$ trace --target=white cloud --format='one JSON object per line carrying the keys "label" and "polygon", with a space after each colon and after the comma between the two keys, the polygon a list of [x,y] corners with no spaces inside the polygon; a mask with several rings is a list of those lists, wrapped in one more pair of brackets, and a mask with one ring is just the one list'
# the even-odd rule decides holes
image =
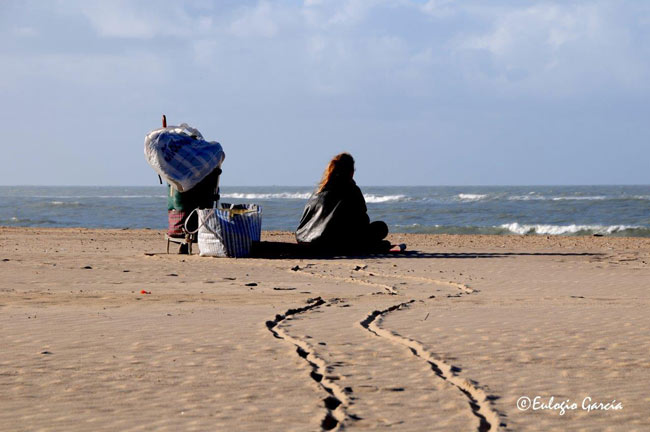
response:
{"label": "white cloud", "polygon": [[274,18],[272,6],[267,1],[262,1],[252,8],[244,8],[243,11],[237,19],[231,23],[229,27],[230,33],[240,37],[260,37],[269,38],[275,36],[279,30]]}
{"label": "white cloud", "polygon": [[331,30],[331,28],[339,26],[348,27],[359,25],[364,21],[371,10],[384,5],[394,4],[397,0],[354,0],[332,1],[311,1],[307,0],[303,3],[302,14],[308,27],[324,30]]}
{"label": "white cloud", "polygon": [[88,0],[79,3],[79,10],[87,18],[98,34],[105,37],[138,38],[150,39],[159,36],[188,36],[198,29],[205,28],[205,21],[202,17],[192,18],[186,13],[180,3],[159,2],[153,5],[139,4],[126,0],[101,1],[95,0]]}
{"label": "white cloud", "polygon": [[[184,75],[182,68],[194,68],[198,71],[222,73],[221,79],[233,81],[230,87],[236,86],[239,78],[246,77],[247,81],[279,83],[298,92],[313,91],[318,94],[341,95],[378,86],[378,91],[393,91],[400,94],[425,94],[433,87],[442,88],[448,83],[487,90],[548,94],[586,92],[605,83],[632,88],[646,88],[647,56],[638,55],[639,48],[630,44],[625,18],[616,20],[617,10],[607,2],[488,4],[473,1],[437,0],[420,1],[404,0],[306,0],[301,4],[255,1],[246,6],[218,6],[210,2],[185,4],[169,0],[160,0],[155,5],[125,0],[106,1],[86,0],[78,3],[62,2],[68,17],[84,16],[97,34],[107,38],[144,39],[137,46],[142,53],[156,53],[159,38],[176,37],[178,42],[166,45],[166,53],[179,61],[173,74]],[[117,40],[113,46],[127,47],[129,42]]]}
{"label": "white cloud", "polygon": [[434,17],[441,18],[447,17],[451,15],[456,12],[456,4],[455,0],[429,0],[420,7],[421,11],[429,15]]}
{"label": "white cloud", "polygon": [[378,2],[374,0],[347,0],[341,9],[340,7],[329,20],[329,24],[355,24],[362,20],[372,8],[376,6]]}
{"label": "white cloud", "polygon": [[[538,4],[534,6],[516,9],[489,17],[493,23],[492,29],[482,34],[461,37],[455,45],[457,52],[464,53],[467,60],[464,64],[463,71],[471,75],[470,81],[485,80],[508,85],[517,85],[517,91],[532,91],[548,95],[580,93],[593,90],[595,86],[614,83],[630,88],[647,88],[644,77],[648,70],[647,61],[639,61],[624,21],[617,16],[616,9],[607,3],[594,2],[577,4]],[[480,62],[480,52],[489,53],[490,63]]]}
{"label": "white cloud", "polygon": [[598,10],[593,7],[561,7],[553,5],[541,5],[513,11],[498,18],[494,29],[486,34],[469,38],[464,45],[469,48],[485,49],[496,55],[508,55],[518,50],[539,49],[545,50],[549,47],[558,47],[569,41],[590,36],[595,31],[594,24]]}

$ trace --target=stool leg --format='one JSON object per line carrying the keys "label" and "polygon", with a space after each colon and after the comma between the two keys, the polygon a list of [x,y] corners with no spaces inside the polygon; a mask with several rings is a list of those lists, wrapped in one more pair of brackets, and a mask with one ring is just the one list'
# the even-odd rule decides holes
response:
{"label": "stool leg", "polygon": [[167,254],[169,254],[170,242],[169,238],[167,241]]}

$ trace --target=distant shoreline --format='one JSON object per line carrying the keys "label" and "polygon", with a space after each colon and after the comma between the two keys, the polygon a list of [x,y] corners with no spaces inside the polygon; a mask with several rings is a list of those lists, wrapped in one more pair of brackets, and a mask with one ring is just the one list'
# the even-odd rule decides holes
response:
{"label": "distant shoreline", "polygon": [[[633,245],[637,243],[650,245],[650,237],[611,236],[565,235],[521,235],[513,234],[505,235],[483,234],[447,234],[390,232],[388,238],[392,243],[407,242],[412,246],[428,244],[438,242],[479,245],[502,248],[508,245],[523,245],[541,247],[549,246],[556,247],[575,247],[579,245],[590,247],[594,245],[600,246],[610,243],[623,247],[627,245]],[[24,227],[4,226],[0,225],[0,235],[5,234],[16,235],[22,233],[26,235],[33,235],[42,234],[47,235],[88,233],[121,235],[128,233],[139,236],[150,236],[155,235],[164,240],[165,229],[142,228],[99,228],[77,227]],[[262,241],[276,241],[292,243],[296,243],[294,231],[274,230],[262,230]]]}
{"label": "distant shoreline", "polygon": [[[539,187],[564,187],[568,188],[595,187],[650,187],[650,183],[645,184],[633,183],[591,184],[447,184],[425,185],[420,184],[416,185],[381,185],[357,183],[362,188],[435,188],[441,187],[456,188],[509,188],[530,187],[534,188]],[[34,188],[137,188],[160,187],[161,185],[154,182],[140,185],[91,185],[49,184],[45,185],[41,184],[0,184],[0,188],[13,188],[17,187]],[[221,187],[232,188],[265,188],[269,187],[286,188],[315,188],[315,184],[291,185],[276,184],[268,185],[226,185]]]}

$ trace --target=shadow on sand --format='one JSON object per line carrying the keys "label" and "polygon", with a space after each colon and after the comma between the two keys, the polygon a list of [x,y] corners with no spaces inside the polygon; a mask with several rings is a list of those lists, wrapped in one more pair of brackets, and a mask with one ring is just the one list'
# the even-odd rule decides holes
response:
{"label": "shadow on sand", "polygon": [[321,259],[370,258],[417,258],[452,259],[503,258],[513,256],[561,256],[565,257],[574,256],[599,256],[604,254],[598,253],[546,252],[478,252],[456,253],[433,253],[421,252],[413,250],[407,250],[403,252],[390,253],[353,253],[345,255],[335,254],[318,253],[307,245],[285,242],[273,242],[263,241],[253,243],[253,246],[250,257],[253,258],[276,259]]}

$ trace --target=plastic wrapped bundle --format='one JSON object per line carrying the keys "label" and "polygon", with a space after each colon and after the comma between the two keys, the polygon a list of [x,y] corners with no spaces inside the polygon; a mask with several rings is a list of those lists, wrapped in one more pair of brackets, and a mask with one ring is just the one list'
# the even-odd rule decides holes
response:
{"label": "plastic wrapped bundle", "polygon": [[144,143],[144,152],[148,163],[162,178],[181,192],[186,192],[194,187],[217,168],[226,156],[219,142],[210,142],[205,140],[199,131],[183,123],[179,126],[170,126],[155,130],[146,135]]}

